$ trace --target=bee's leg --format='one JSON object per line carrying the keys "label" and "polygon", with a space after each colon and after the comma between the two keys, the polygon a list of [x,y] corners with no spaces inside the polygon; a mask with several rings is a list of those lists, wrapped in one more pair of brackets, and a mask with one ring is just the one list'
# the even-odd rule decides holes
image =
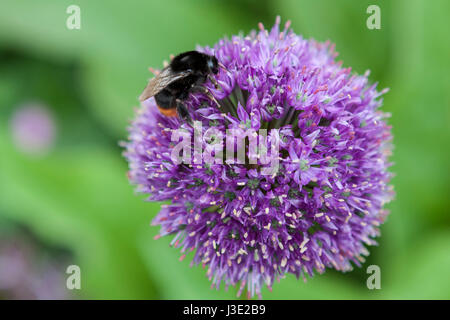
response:
{"label": "bee's leg", "polygon": [[211,100],[216,104],[218,108],[221,108],[221,106],[212,94],[206,87],[199,85],[198,85],[191,88],[191,92],[193,92],[198,91],[203,93]]}
{"label": "bee's leg", "polygon": [[187,122],[188,124],[192,125],[192,119],[187,108],[186,107],[180,99],[177,99],[176,102],[176,107],[177,113],[180,119],[183,121]]}
{"label": "bee's leg", "polygon": [[221,89],[223,90],[219,84],[218,83],[216,79],[210,74],[207,75],[208,78],[215,87],[217,89]]}

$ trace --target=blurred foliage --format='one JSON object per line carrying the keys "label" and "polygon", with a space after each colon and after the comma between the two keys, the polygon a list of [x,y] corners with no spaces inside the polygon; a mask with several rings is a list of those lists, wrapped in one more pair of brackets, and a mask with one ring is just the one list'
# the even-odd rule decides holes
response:
{"label": "blurred foliage", "polygon": [[[291,19],[294,30],[308,38],[334,41],[345,65],[359,73],[372,69],[371,79],[392,90],[385,96],[384,111],[391,112],[395,146],[392,169],[397,198],[389,207],[391,214],[383,228],[378,247],[371,248],[371,255],[362,268],[346,274],[330,271],[305,283],[289,277],[274,286],[273,292],[263,291],[264,299],[331,298],[450,298],[450,216],[447,212],[449,207],[450,81],[449,0],[399,0],[363,0],[199,1],[101,1],[3,0],[0,14],[0,216],[32,229],[42,241],[71,251],[82,272],[82,296],[87,298],[166,299],[214,299],[235,297],[236,290],[210,290],[205,270],[200,267],[189,268],[189,256],[182,262],[178,261],[179,251],[168,247],[169,239],[152,240],[158,229],[147,226],[159,209],[159,204],[144,202],[142,196],[136,196],[126,177],[127,166],[117,142],[126,138],[126,127],[138,103],[137,98],[149,77],[148,66],[158,67],[171,54],[194,48],[196,44],[212,45],[221,37],[252,30],[260,20],[269,28],[279,13],[284,21]],[[12,142],[9,121],[17,106],[29,101],[38,101],[47,105],[55,116],[58,132],[56,144],[47,156],[35,157],[19,153]],[[382,271],[382,290],[369,291],[366,287],[366,266],[378,264]],[[371,4],[380,5],[382,17],[382,30],[366,29],[366,8]],[[68,30],[66,9],[71,3],[81,6],[81,30]]]}

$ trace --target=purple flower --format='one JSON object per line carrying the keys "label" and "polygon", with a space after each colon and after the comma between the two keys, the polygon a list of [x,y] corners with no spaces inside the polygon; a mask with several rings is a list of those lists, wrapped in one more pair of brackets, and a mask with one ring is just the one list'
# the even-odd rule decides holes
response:
{"label": "purple flower", "polygon": [[23,105],[13,114],[11,121],[11,128],[13,141],[18,149],[23,152],[32,155],[46,155],[54,144],[56,127],[53,116],[47,107],[39,103],[30,102]]}
{"label": "purple flower", "polygon": [[62,256],[52,254],[31,240],[33,239],[20,233],[8,234],[1,233],[0,236],[0,297],[8,299],[31,299],[35,300],[60,299],[69,299],[73,297],[66,288],[64,260]]}
{"label": "purple flower", "polygon": [[[214,285],[239,285],[239,295],[246,286],[249,296],[259,295],[264,284],[270,289],[274,281],[290,273],[302,278],[324,272],[326,267],[348,272],[353,264],[360,266],[368,252],[365,245],[372,245],[387,214],[383,207],[393,196],[392,188],[388,185],[390,178],[388,157],[390,153],[391,129],[384,120],[388,116],[378,110],[382,103],[381,92],[368,82],[368,71],[361,77],[335,61],[334,45],[304,39],[289,29],[289,21],[281,31],[278,17],[275,25],[269,32],[261,25],[247,36],[234,36],[230,39],[222,39],[212,48],[199,46],[198,50],[215,56],[228,69],[220,71],[216,78],[221,88],[217,88],[208,81],[205,85],[220,103],[220,109],[202,93],[191,94],[186,103],[195,121],[200,121],[204,128],[214,128],[225,134],[226,129],[278,129],[277,137],[269,135],[268,141],[279,143],[279,153],[275,155],[280,161],[279,170],[272,175],[262,174],[261,158],[254,164],[219,163],[209,164],[176,164],[170,156],[175,145],[170,136],[178,128],[193,135],[193,128],[175,118],[169,118],[159,114],[153,98],[144,102],[131,126],[125,154],[130,166],[129,176],[139,192],[148,194],[151,201],[172,201],[164,205],[152,224],[161,226],[160,236],[174,235],[172,244],[184,253],[194,251],[193,263],[209,267],[207,274]],[[204,150],[209,141],[200,141]]]}

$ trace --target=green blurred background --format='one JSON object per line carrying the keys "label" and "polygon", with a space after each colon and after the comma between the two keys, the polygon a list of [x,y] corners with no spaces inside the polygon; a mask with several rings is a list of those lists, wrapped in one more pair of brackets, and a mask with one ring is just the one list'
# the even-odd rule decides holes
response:
{"label": "green blurred background", "polygon": [[[82,288],[76,295],[82,298],[107,299],[208,299],[235,298],[236,289],[213,291],[202,267],[189,268],[189,258],[180,263],[178,250],[168,247],[169,239],[153,240],[159,229],[148,225],[159,209],[159,204],[143,202],[143,196],[136,196],[126,177],[127,166],[117,142],[126,138],[126,128],[138,103],[137,98],[150,76],[148,66],[159,68],[169,55],[195,48],[195,44],[212,45],[221,37],[255,29],[260,20],[269,28],[279,14],[283,23],[290,18],[294,32],[323,41],[329,39],[336,44],[340,59],[358,73],[371,69],[371,81],[379,81],[379,88],[389,87],[391,91],[385,95],[383,110],[391,113],[395,145],[392,170],[396,175],[393,181],[397,197],[388,207],[392,212],[382,229],[382,235],[363,268],[344,274],[330,270],[304,283],[291,276],[274,285],[273,292],[263,291],[264,299],[387,299],[450,298],[450,217],[449,213],[450,81],[449,1],[445,0],[359,0],[195,1],[167,0],[163,1],[1,0],[0,16],[0,224],[6,229],[27,227],[45,246],[62,248],[71,253],[70,263],[81,267]],[[25,153],[13,140],[12,118],[20,108],[29,103],[36,103],[48,109],[55,122],[55,140],[46,154]],[[370,30],[366,28],[367,6],[377,4],[381,9],[381,30]],[[81,30],[66,29],[67,6],[75,4],[81,7]],[[375,263],[381,267],[381,290],[368,290],[366,267]]]}

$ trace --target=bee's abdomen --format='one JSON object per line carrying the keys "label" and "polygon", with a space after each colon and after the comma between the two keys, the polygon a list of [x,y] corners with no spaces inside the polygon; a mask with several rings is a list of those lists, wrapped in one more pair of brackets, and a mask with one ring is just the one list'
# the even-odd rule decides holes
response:
{"label": "bee's abdomen", "polygon": [[168,117],[173,117],[177,116],[177,113],[176,108],[168,109],[164,109],[159,106],[158,107],[158,108],[161,114],[162,114]]}
{"label": "bee's abdomen", "polygon": [[155,96],[155,100],[159,108],[165,109],[169,109],[173,108],[173,101],[174,97],[173,96],[167,89],[163,89],[163,90],[156,94]]}
{"label": "bee's abdomen", "polygon": [[166,116],[171,117],[177,116],[176,108],[176,104],[174,103],[174,99],[175,99],[171,93],[168,90],[164,89],[156,95],[155,96],[155,100],[159,109],[160,113]]}

